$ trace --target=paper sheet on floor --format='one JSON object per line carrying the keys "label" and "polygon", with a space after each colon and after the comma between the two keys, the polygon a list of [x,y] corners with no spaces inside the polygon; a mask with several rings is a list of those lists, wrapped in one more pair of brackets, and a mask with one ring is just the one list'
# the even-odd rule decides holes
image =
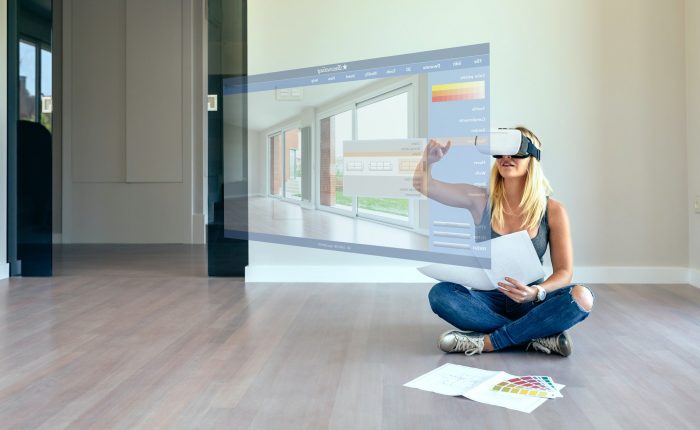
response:
{"label": "paper sheet on floor", "polygon": [[506,375],[506,372],[492,371],[446,363],[440,367],[417,378],[405,384],[403,386],[434,392],[440,394],[452,396],[462,395],[470,390],[491,379],[497,376]]}
{"label": "paper sheet on floor", "polygon": [[[492,391],[493,386],[502,381],[516,377],[505,372],[499,371],[491,371],[447,363],[405,384],[406,387],[415,388],[440,394],[454,396],[460,395],[475,401],[528,413],[533,411],[547,400],[546,398],[538,398]],[[555,383],[556,388],[561,390],[565,385]]]}

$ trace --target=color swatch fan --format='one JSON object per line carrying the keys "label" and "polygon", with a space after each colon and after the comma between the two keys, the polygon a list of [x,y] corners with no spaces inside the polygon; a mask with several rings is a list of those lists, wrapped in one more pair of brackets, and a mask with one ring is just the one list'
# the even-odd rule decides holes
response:
{"label": "color swatch fan", "polygon": [[497,383],[492,389],[494,391],[499,391],[503,393],[522,395],[545,398],[551,398],[562,397],[561,393],[556,388],[552,379],[547,376],[521,376]]}

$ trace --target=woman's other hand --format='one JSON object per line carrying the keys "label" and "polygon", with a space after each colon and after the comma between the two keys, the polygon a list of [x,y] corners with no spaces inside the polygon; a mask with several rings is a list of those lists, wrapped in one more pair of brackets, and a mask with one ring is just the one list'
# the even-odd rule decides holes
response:
{"label": "woman's other hand", "polygon": [[524,303],[534,301],[537,296],[537,288],[528,286],[513,278],[506,277],[504,282],[498,282],[498,290],[505,294],[514,301],[518,303]]}

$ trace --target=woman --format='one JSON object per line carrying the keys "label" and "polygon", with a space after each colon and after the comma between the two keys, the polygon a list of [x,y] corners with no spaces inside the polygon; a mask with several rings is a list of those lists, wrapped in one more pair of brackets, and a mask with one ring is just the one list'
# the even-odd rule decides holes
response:
{"label": "woman", "polygon": [[[563,206],[549,197],[552,190],[542,171],[539,160],[532,155],[518,156],[495,156],[496,162],[492,168],[489,186],[490,194],[483,188],[467,184],[450,184],[434,179],[431,174],[431,166],[442,159],[449,151],[451,142],[444,144],[431,140],[414,175],[414,185],[422,194],[443,204],[469,210],[477,226],[490,227],[492,238],[526,229],[541,261],[549,243],[553,273],[545,280],[540,280],[528,285],[509,277],[499,282],[497,290],[485,291],[471,290],[460,285],[447,282],[438,283],[429,291],[429,303],[435,313],[458,329],[445,332],[439,337],[438,347],[445,352],[463,352],[468,355],[494,351],[517,345],[524,345],[539,351],[567,356],[572,353],[572,339],[565,330],[587,318],[593,306],[593,295],[589,289],[581,285],[570,285],[573,271],[573,257],[568,217]],[[541,146],[539,139],[526,127],[515,127],[539,150]]]}

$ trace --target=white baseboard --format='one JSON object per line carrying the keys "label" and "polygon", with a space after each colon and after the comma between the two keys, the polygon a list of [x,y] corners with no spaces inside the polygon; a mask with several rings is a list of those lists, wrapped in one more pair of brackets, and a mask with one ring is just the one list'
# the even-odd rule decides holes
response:
{"label": "white baseboard", "polygon": [[593,266],[591,267],[575,267],[573,277],[575,282],[594,284],[599,283],[642,284],[687,284],[689,280],[688,268],[682,267],[650,267],[632,266],[628,267],[612,266]]}
{"label": "white baseboard", "polygon": [[693,286],[700,288],[700,270],[698,269],[692,269],[692,268],[688,270],[689,272],[689,278],[688,283]]}
{"label": "white baseboard", "polygon": [[10,267],[9,263],[0,263],[0,279],[5,279],[9,278],[10,272]]}
{"label": "white baseboard", "polygon": [[[283,283],[306,282],[350,283],[430,283],[436,281],[419,273],[415,268],[403,266],[252,266],[246,266],[245,282],[278,282]],[[691,274],[689,269],[682,267],[612,267],[597,266],[575,268],[574,275],[574,282],[585,284],[609,283],[618,284],[691,284],[700,287],[700,271],[696,270]],[[547,274],[551,274],[551,268],[545,267]]]}

